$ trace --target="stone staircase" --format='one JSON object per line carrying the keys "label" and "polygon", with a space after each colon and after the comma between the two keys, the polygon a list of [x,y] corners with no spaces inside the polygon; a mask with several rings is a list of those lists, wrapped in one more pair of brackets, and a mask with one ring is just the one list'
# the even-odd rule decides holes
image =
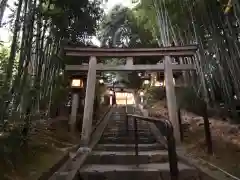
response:
{"label": "stone staircase", "polygon": [[[151,133],[146,123],[138,121],[138,129],[139,137],[138,141],[139,145],[139,156],[135,157],[135,146],[133,122],[129,120],[129,134],[126,133],[125,126],[124,115],[118,114],[112,117],[112,118],[99,142],[88,157],[84,164],[80,170],[81,179],[86,180],[118,180],[122,179],[127,180],[149,179],[164,180],[171,180],[168,158],[168,153],[163,146],[157,143],[154,137]],[[192,167],[180,162],[178,163],[179,172],[179,180],[200,180],[198,171]]]}

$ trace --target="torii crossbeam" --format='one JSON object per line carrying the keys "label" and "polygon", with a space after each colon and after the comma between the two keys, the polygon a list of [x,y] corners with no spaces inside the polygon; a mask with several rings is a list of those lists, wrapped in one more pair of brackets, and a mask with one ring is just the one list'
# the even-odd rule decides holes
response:
{"label": "torii crossbeam", "polygon": [[189,45],[187,46],[177,46],[171,47],[151,48],[89,48],[69,47],[64,47],[64,51],[67,57],[68,56],[72,56],[85,57],[89,56],[102,57],[130,57],[151,56],[183,56],[185,57],[194,55],[197,49],[197,45]]}

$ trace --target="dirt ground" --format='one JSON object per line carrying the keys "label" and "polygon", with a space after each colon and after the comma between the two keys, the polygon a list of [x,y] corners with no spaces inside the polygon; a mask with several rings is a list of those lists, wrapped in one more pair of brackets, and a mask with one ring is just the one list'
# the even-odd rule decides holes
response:
{"label": "dirt ground", "polygon": [[[237,177],[240,177],[240,125],[232,125],[227,122],[229,121],[222,121],[220,117],[209,118],[210,123],[214,154],[209,156],[206,149],[204,131],[203,121],[202,117],[186,111],[181,111],[184,130],[184,146],[187,152],[192,155],[203,159],[224,170]],[[161,115],[167,117],[168,115],[166,107],[164,102],[158,102],[152,107],[150,111],[153,116]]]}
{"label": "dirt ground", "polygon": [[[76,133],[69,132],[68,125],[68,117],[57,117],[56,119],[45,121],[47,120],[42,120],[35,125],[30,135],[30,138],[27,145],[20,149],[20,145],[16,144],[16,148],[13,148],[13,152],[11,155],[7,156],[2,153],[6,150],[1,151],[0,160],[0,180],[31,180],[39,178],[43,172],[45,172],[65,156],[68,151],[72,148],[77,146],[80,141],[80,132],[74,132]],[[102,107],[102,109],[98,112],[97,119],[100,119],[102,115],[107,109],[107,107]],[[0,141],[0,144],[3,147],[1,144],[4,141]],[[4,143],[9,142],[8,140]]]}
{"label": "dirt ground", "polygon": [[63,117],[58,117],[55,121],[51,123],[47,123],[47,121],[43,121],[36,125],[30,135],[27,146],[26,145],[21,147],[21,149],[19,144],[19,150],[15,150],[8,156],[4,156],[5,160],[1,160],[0,167],[2,176],[4,180],[31,180],[36,179],[40,177],[41,173],[45,171],[51,167],[63,157],[67,153],[68,148],[72,147],[78,143],[80,138],[70,133],[67,128],[68,126],[67,119]]}

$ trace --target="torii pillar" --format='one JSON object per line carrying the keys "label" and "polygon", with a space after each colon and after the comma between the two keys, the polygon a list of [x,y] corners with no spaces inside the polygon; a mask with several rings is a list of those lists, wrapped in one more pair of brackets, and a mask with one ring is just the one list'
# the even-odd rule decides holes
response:
{"label": "torii pillar", "polygon": [[166,89],[167,103],[169,118],[173,126],[174,130],[174,135],[176,143],[176,145],[180,145],[181,142],[180,137],[180,127],[178,119],[177,111],[177,107],[175,91],[174,83],[173,78],[173,72],[171,67],[172,63],[171,58],[170,56],[165,56],[165,61],[164,59],[165,67],[165,79]]}
{"label": "torii pillar", "polygon": [[87,147],[88,145],[92,129],[93,108],[93,107],[95,95],[96,74],[97,66],[97,61],[96,57],[91,56],[89,60],[89,65],[86,90],[85,96],[85,100],[84,111],[82,128],[81,139],[81,143],[82,145]]}

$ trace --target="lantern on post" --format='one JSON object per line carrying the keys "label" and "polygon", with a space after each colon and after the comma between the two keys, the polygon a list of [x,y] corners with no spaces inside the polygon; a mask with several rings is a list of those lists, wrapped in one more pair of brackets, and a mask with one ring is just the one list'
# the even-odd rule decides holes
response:
{"label": "lantern on post", "polygon": [[100,85],[104,85],[106,79],[104,75],[105,74],[99,73],[101,74],[97,74],[97,78]]}
{"label": "lantern on post", "polygon": [[143,79],[143,84],[145,85],[149,85],[150,83],[150,79],[151,79],[149,75],[143,75],[145,76],[141,76],[142,81]]}
{"label": "lantern on post", "polygon": [[141,99],[140,100],[141,104],[142,103],[144,102],[143,98],[144,96],[144,92],[142,91],[141,90],[139,94]]}
{"label": "lantern on post", "polygon": [[114,92],[111,88],[109,92],[110,98],[110,105],[113,105],[113,98]]}
{"label": "lantern on post", "polygon": [[165,85],[164,74],[162,73],[157,73],[157,79],[154,85],[156,87],[165,87]]}
{"label": "lantern on post", "polygon": [[111,96],[114,94],[113,90],[110,90],[109,93]]}
{"label": "lantern on post", "polygon": [[145,80],[143,81],[144,85],[149,85],[150,83],[150,81],[149,80]]}
{"label": "lantern on post", "polygon": [[73,132],[75,130],[76,126],[77,116],[79,104],[79,93],[81,88],[82,90],[83,86],[83,80],[81,79],[79,79],[75,78],[77,79],[72,79],[71,81],[72,95],[71,112],[70,119],[69,123],[71,131]]}
{"label": "lantern on post", "polygon": [[75,88],[73,89],[78,88],[83,88],[83,80],[81,79],[72,79],[71,84],[71,88]]}
{"label": "lantern on post", "polygon": [[104,84],[104,80],[102,79],[100,79],[99,82],[100,84]]}

